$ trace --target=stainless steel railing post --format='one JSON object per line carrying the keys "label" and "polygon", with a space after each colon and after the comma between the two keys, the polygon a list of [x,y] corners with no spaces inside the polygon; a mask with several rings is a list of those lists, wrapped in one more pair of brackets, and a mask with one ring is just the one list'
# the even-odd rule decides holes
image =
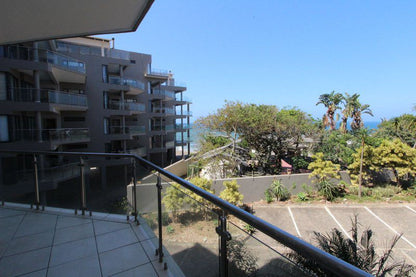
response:
{"label": "stainless steel railing post", "polygon": [[36,210],[39,210],[40,202],[39,182],[38,173],[38,164],[36,155],[33,155],[34,173],[35,191],[35,200]]}
{"label": "stainless steel railing post", "polygon": [[228,267],[227,246],[227,241],[231,240],[231,235],[227,230],[227,219],[224,211],[222,211],[222,215],[219,215],[219,224],[216,228],[216,232],[220,236],[219,263],[219,276],[224,277],[228,277]]}
{"label": "stainless steel railing post", "polygon": [[81,186],[81,207],[82,215],[85,215],[86,207],[86,193],[85,182],[84,161],[82,157],[80,157],[80,165],[79,163],[80,168]]}
{"label": "stainless steel railing post", "polygon": [[136,169],[136,162],[134,158],[133,159],[133,207],[134,211],[133,213],[136,224],[139,224],[138,218],[137,201],[137,193],[136,186],[137,182]]}
{"label": "stainless steel railing post", "polygon": [[158,249],[159,261],[161,264],[163,261],[163,255],[164,257],[163,250],[162,226],[162,204],[161,197],[162,187],[160,174],[158,174],[157,179],[156,188],[157,186],[158,207],[158,221],[159,241],[159,245]]}

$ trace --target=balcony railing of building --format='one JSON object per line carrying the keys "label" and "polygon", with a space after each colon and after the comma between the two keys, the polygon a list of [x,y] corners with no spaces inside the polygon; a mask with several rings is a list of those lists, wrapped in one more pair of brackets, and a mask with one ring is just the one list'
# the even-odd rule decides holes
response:
{"label": "balcony railing of building", "polygon": [[185,123],[183,125],[179,123],[176,123],[175,126],[175,130],[185,130],[190,129],[190,125],[189,125]]}
{"label": "balcony railing of building", "polygon": [[123,134],[136,135],[145,134],[145,126],[137,126],[133,125],[135,126],[111,126],[109,129],[109,134]]}
{"label": "balcony railing of building", "polygon": [[[26,193],[21,201],[30,204],[38,210],[42,207],[40,195],[41,188],[39,177],[41,172],[39,156],[46,156],[79,158],[80,183],[72,185],[80,192],[69,194],[66,199],[54,200],[58,208],[63,200],[68,209],[68,203],[73,203],[72,208],[84,215],[92,213],[93,206],[98,203],[102,203],[95,193],[91,193],[91,187],[87,188],[88,171],[92,169],[92,162],[97,159],[125,159],[130,162],[130,175],[132,182],[128,189],[128,197],[131,201],[127,211],[127,215],[133,216],[134,220],[145,228],[149,228],[155,230],[156,254],[160,263],[165,262],[164,251],[178,250],[178,245],[188,254],[184,260],[183,255],[171,256],[179,261],[178,265],[184,272],[188,271],[193,276],[205,276],[208,270],[218,276],[233,276],[236,256],[241,253],[232,248],[236,241],[244,244],[243,250],[251,256],[255,254],[257,259],[264,264],[264,271],[259,273],[273,273],[282,276],[315,276],[281,253],[276,246],[285,247],[289,250],[294,251],[303,258],[316,264],[326,274],[332,276],[372,276],[367,273],[321,250],[297,237],[242,209],[152,163],[135,154],[120,154],[73,152],[37,152],[8,150],[0,152],[7,155],[8,160],[12,155],[19,156],[32,157],[33,177],[32,193]],[[190,206],[184,210],[176,211],[177,220],[185,220],[187,228],[177,228],[174,232],[183,232],[176,236],[189,240],[196,240],[196,243],[173,242],[166,238],[170,234],[166,225],[166,216],[170,217],[174,215],[171,208],[167,210],[168,197],[167,191],[171,191]],[[0,183],[1,200],[3,204],[13,198],[6,193],[12,190],[5,190],[10,186]],[[197,228],[204,228],[202,236],[195,235],[191,236],[189,231],[195,222],[199,224],[194,226],[196,232]],[[256,230],[256,233],[248,233],[240,226],[245,225]],[[145,176],[139,185],[137,176]],[[206,247],[211,244],[215,249]],[[184,267],[187,262],[190,268]],[[178,213],[186,217],[182,218]]]}
{"label": "balcony railing of building", "polygon": [[141,112],[145,112],[145,106],[143,103],[129,102],[125,101],[124,103],[119,101],[112,101],[110,100],[107,107],[108,109],[117,110],[137,111]]}
{"label": "balcony railing of building", "polygon": [[108,81],[110,84],[119,85],[123,85],[133,87],[139,89],[144,90],[145,86],[143,82],[136,80],[132,79],[122,78],[118,76],[110,76],[108,77]]}
{"label": "balcony railing of building", "polygon": [[178,139],[177,137],[176,142],[177,145],[182,144],[186,144],[191,142],[191,139],[186,137],[184,137],[183,141],[182,139]]}
{"label": "balcony railing of building", "polygon": [[133,154],[135,155],[142,156],[146,155],[146,147],[139,147],[135,148],[127,149],[127,153]]}
{"label": "balcony railing of building", "polygon": [[189,97],[185,96],[182,96],[182,100],[180,94],[175,94],[175,101],[181,101],[188,102],[192,102],[192,101]]}
{"label": "balcony railing of building", "polygon": [[86,72],[86,66],[84,62],[68,56],[48,50],[44,49],[39,49],[28,47],[13,45],[9,46],[0,46],[3,47],[3,51],[2,56],[6,58],[31,61],[48,63],[61,68],[72,71],[85,74]]}
{"label": "balcony railing of building", "polygon": [[44,129],[40,130],[36,129],[20,129],[16,130],[13,134],[16,140],[37,141],[41,140],[42,141],[58,142],[62,143],[69,142],[88,141],[90,139],[89,134],[89,128],[62,128],[60,129]]}
{"label": "balcony railing of building", "polygon": [[174,130],[174,126],[173,124],[165,125],[155,124],[151,126],[150,130],[153,131],[172,131]]}
{"label": "balcony railing of building", "polygon": [[154,89],[153,90],[153,95],[158,95],[163,96],[169,99],[174,99],[175,97],[175,93],[171,91],[166,90]]}
{"label": "balcony railing of building", "polygon": [[160,69],[153,68],[146,74],[151,75],[161,76],[166,77],[169,75],[169,71],[168,70]]}
{"label": "balcony railing of building", "polygon": [[154,113],[158,113],[170,115],[174,115],[175,113],[175,109],[171,108],[159,107],[152,107],[151,112]]}
{"label": "balcony railing of building", "polygon": [[6,93],[7,97],[7,101],[24,102],[34,102],[39,101],[42,103],[58,104],[76,106],[80,106],[87,107],[87,96],[83,94],[78,94],[46,89],[40,89],[38,95],[38,90],[34,88],[15,88],[13,89],[9,89]]}

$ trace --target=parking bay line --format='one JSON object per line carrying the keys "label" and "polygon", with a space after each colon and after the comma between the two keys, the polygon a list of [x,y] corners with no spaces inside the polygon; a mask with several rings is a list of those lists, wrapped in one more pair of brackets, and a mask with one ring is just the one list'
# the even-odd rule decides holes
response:
{"label": "parking bay line", "polygon": [[292,212],[290,208],[291,207],[287,207],[293,223],[297,232],[299,237],[302,237],[299,230],[295,220]]}
{"label": "parking bay line", "polygon": [[340,223],[331,212],[327,206],[325,206],[325,209],[327,212],[337,224],[348,238],[352,239],[350,235],[348,233],[343,227]]}
{"label": "parking bay line", "polygon": [[416,210],[415,210],[408,206],[404,206],[413,212],[416,213]]}
{"label": "parking bay line", "polygon": [[[399,232],[398,232],[384,221],[379,217],[372,211],[368,208],[369,207],[364,206],[365,209],[377,219],[392,231],[397,235],[401,235]],[[402,235],[401,238],[414,248],[416,249],[416,245],[411,242],[405,237]]]}

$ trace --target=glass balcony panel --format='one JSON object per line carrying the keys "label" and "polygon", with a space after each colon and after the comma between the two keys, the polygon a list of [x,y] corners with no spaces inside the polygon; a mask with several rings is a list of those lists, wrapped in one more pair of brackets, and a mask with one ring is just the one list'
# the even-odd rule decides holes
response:
{"label": "glass balcony panel", "polygon": [[273,276],[278,272],[280,276],[314,276],[301,267],[292,260],[287,257],[291,250],[283,245],[238,219],[233,216],[229,215],[227,219],[227,229],[230,234],[232,239],[227,243],[227,250],[229,262],[228,269],[229,276]]}
{"label": "glass balcony panel", "polygon": [[126,110],[135,111],[145,112],[145,105],[141,103],[130,102],[126,102],[125,105],[124,104]]}
{"label": "glass balcony panel", "polygon": [[175,144],[175,142],[173,141],[168,141],[167,143],[166,141],[165,147],[168,148],[173,148]]}
{"label": "glass balcony panel", "polygon": [[145,126],[126,126],[126,132],[130,134],[135,135],[145,134],[146,130],[145,131]]}
{"label": "glass balcony panel", "polygon": [[[87,96],[82,94],[77,94],[58,91],[42,89],[40,89],[40,102],[44,103],[59,104],[78,106],[82,106],[87,107]],[[7,101],[26,102],[35,102],[37,97],[36,98],[37,90],[34,88],[15,88],[13,89],[9,89],[8,94]]]}
{"label": "glass balcony panel", "polygon": [[109,76],[108,79],[109,83],[112,84],[117,85],[121,85],[122,83],[121,78],[118,76]]}
{"label": "glass balcony panel", "polygon": [[145,86],[144,83],[137,80],[131,79],[124,79],[123,82],[124,85],[126,85],[137,88],[143,90],[144,90]]}

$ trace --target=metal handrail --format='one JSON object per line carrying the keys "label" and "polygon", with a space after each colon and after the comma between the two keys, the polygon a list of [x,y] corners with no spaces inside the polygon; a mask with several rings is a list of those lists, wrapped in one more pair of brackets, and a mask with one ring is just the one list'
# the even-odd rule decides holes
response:
{"label": "metal handrail", "polygon": [[223,210],[229,213],[286,246],[299,253],[303,256],[316,262],[319,266],[337,276],[372,276],[372,275],[312,245],[256,216],[253,215],[235,206],[213,194],[202,189],[164,169],[145,159],[137,155],[131,154],[114,154],[104,153],[82,152],[63,152],[39,151],[0,150],[0,152],[14,154],[50,155],[77,156],[82,158],[87,156],[102,157],[133,158],[149,169],[156,171],[175,182],[209,201]]}

